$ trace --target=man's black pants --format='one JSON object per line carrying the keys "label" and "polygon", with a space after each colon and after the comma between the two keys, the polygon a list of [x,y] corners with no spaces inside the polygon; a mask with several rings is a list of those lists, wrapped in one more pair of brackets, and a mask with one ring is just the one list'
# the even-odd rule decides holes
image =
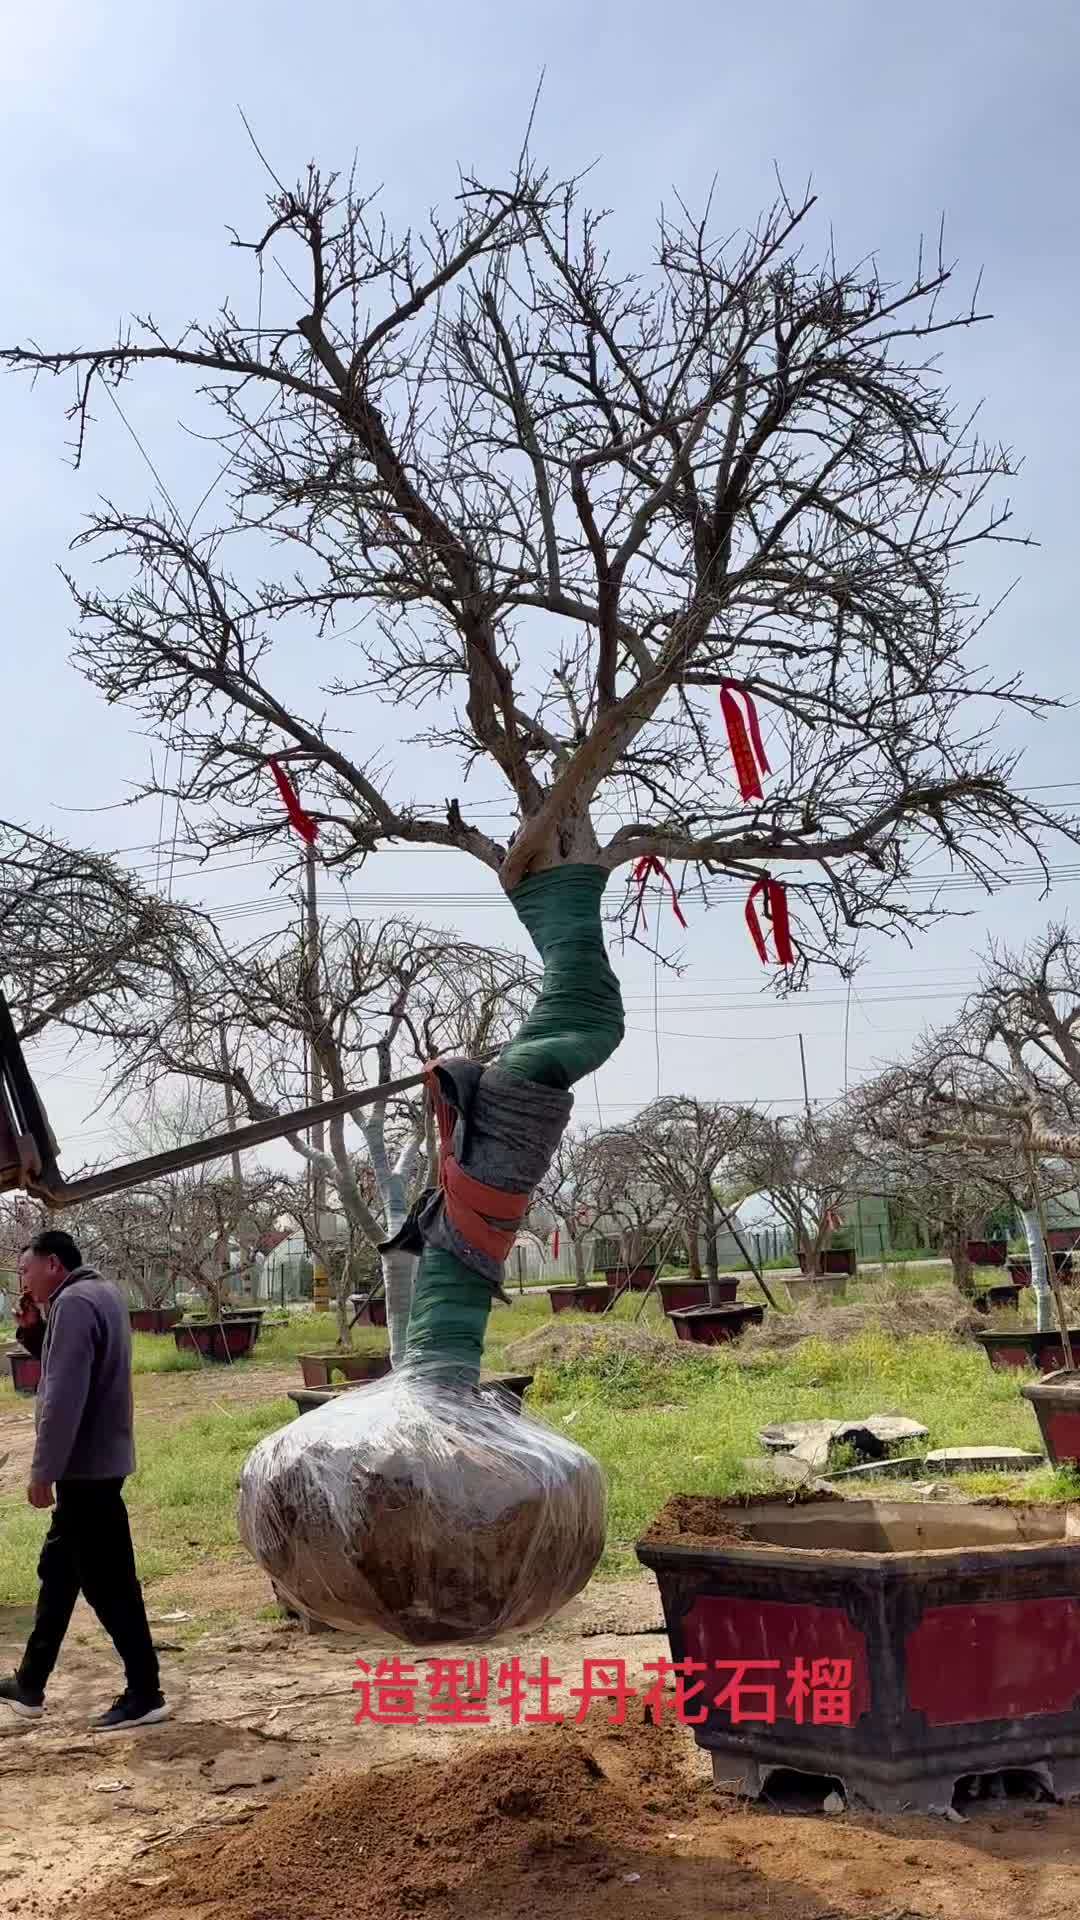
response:
{"label": "man's black pants", "polygon": [[34,1625],[17,1675],[21,1685],[33,1694],[43,1694],[57,1659],[80,1591],[109,1635],[125,1667],[127,1690],[140,1701],[156,1696],[160,1685],[158,1665],[137,1574],[122,1479],[58,1481],[55,1491],[56,1505],[38,1565],[40,1588]]}

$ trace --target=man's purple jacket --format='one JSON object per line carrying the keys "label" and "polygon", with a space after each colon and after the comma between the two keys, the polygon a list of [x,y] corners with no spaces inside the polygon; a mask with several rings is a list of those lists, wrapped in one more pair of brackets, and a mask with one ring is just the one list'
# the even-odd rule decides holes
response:
{"label": "man's purple jacket", "polygon": [[20,1331],[20,1340],[32,1351],[39,1347],[42,1369],[35,1405],[36,1442],[30,1479],[51,1485],[57,1481],[125,1478],[135,1470],[129,1310],[117,1287],[103,1279],[96,1269],[84,1265],[74,1270],[51,1296],[43,1329]]}

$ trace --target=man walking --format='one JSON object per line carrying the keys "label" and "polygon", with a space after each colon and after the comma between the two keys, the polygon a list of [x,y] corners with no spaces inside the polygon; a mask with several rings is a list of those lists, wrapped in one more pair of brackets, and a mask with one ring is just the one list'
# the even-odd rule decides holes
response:
{"label": "man walking", "polygon": [[98,1731],[126,1731],[166,1719],[168,1714],[138,1578],[122,1486],[134,1469],[130,1322],[118,1289],[85,1264],[72,1237],[61,1230],[39,1233],[21,1255],[18,1274],[24,1291],[19,1316],[19,1338],[43,1363],[35,1413],[37,1432],[27,1499],[37,1508],[54,1508],[38,1567],[40,1589],[34,1624],[17,1674],[0,1682],[0,1704],[31,1720],[43,1714],[46,1685],[58,1657],[80,1590],[112,1640],[125,1668],[127,1686],[111,1708],[92,1723]]}

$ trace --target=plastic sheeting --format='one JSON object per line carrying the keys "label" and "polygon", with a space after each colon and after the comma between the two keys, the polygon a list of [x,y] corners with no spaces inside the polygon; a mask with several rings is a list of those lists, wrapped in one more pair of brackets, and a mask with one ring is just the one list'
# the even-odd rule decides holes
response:
{"label": "plastic sheeting", "polygon": [[601,1468],[584,1450],[522,1411],[499,1389],[480,1388],[421,1362],[340,1397],[264,1439],[248,1457],[240,1477],[240,1536],[283,1596],[301,1612],[342,1631],[379,1629],[410,1645],[483,1641],[506,1631],[541,1624],[582,1589],[598,1563],[604,1545],[606,1500]]}

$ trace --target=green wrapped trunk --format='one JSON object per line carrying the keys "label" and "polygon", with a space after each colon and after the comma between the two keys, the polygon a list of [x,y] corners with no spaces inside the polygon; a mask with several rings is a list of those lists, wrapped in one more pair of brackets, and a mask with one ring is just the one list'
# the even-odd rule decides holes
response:
{"label": "green wrapped trunk", "polygon": [[[504,1072],[539,1086],[565,1091],[598,1068],[615,1052],[625,1032],[620,987],[606,954],[600,911],[608,873],[597,866],[570,865],[528,877],[508,896],[544,964],[543,984],[534,1009],[495,1063]],[[478,1378],[492,1295],[491,1284],[451,1253],[428,1246],[422,1253],[409,1325],[405,1363],[440,1362],[469,1382]]]}

